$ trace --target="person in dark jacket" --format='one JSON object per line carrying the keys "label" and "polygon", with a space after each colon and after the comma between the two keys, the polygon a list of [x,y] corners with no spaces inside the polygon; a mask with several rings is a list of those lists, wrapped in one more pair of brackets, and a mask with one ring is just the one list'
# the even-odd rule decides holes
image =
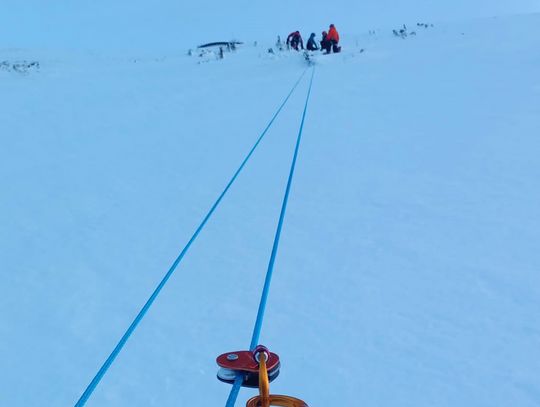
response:
{"label": "person in dark jacket", "polygon": [[303,50],[304,48],[303,41],[299,31],[296,31],[288,35],[286,42],[287,46],[299,51],[299,45]]}
{"label": "person in dark jacket", "polygon": [[327,33],[328,32],[324,31],[322,33],[322,39],[320,42],[321,47],[321,51],[323,51],[327,50],[328,46]]}
{"label": "person in dark jacket", "polygon": [[306,49],[310,51],[315,51],[319,49],[315,39],[315,33],[313,33],[311,34],[306,46]]}

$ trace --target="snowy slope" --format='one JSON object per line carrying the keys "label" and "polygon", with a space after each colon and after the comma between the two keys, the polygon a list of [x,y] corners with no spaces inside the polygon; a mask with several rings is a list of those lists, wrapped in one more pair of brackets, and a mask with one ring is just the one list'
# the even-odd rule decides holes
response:
{"label": "snowy slope", "polygon": [[[437,25],[404,40],[393,37],[388,27],[373,35],[345,36],[346,53],[317,59],[314,88],[261,341],[280,354],[284,368],[272,391],[304,398],[310,405],[427,406],[536,406],[540,404],[540,299],[539,208],[540,90],[538,45],[540,14]],[[0,70],[0,183],[0,245],[0,355],[4,367],[0,382],[0,406],[66,406],[73,405],[209,208],[306,65],[299,55],[268,56],[265,42],[256,47],[249,45],[222,60],[199,64],[181,51],[163,52],[161,57],[123,53],[116,57],[100,52],[1,49],[0,60],[38,59],[41,70],[24,75]],[[137,406],[224,405],[229,388],[215,379],[215,355],[248,346],[307,87],[305,79],[250,163],[88,403],[92,406]],[[255,392],[243,390],[237,406]]]}
{"label": "snowy slope", "polygon": [[359,33],[370,28],[399,24],[405,21],[427,20],[432,22],[461,20],[473,17],[489,17],[514,13],[540,12],[540,3],[536,0],[461,0],[443,1],[421,0],[340,0],[330,3],[325,0],[312,0],[308,2],[275,1],[269,2],[259,2],[246,0],[234,0],[223,2],[212,0],[187,1],[163,0],[156,3],[148,0],[101,0],[68,2],[61,0],[3,0],[3,11],[0,15],[0,46],[64,48],[86,48],[119,52],[127,49],[150,52],[163,52],[189,44],[237,38],[242,40],[255,39],[262,41],[274,40],[277,34],[283,34],[298,29],[305,33],[314,32],[318,34],[331,23],[337,24],[344,33]]}

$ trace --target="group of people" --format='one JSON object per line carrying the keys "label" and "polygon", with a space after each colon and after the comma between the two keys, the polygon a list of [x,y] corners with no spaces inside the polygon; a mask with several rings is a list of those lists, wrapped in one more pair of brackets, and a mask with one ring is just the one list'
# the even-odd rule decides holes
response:
{"label": "group of people", "polygon": [[[322,31],[322,38],[320,42],[320,48],[317,42],[315,33],[311,33],[305,49],[309,51],[315,51],[320,50],[330,54],[332,52],[337,53],[341,51],[341,47],[339,45],[339,34],[333,23],[331,24],[328,31]],[[304,50],[304,45],[300,31],[296,31],[287,36],[287,46],[295,50],[299,51],[300,49]]]}

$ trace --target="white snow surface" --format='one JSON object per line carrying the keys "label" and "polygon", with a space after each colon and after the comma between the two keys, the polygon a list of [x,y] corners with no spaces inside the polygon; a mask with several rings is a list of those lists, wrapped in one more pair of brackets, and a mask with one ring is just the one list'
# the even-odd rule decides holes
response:
{"label": "white snow surface", "polygon": [[[373,35],[342,32],[344,53],[317,57],[314,85],[261,339],[282,358],[282,373],[271,386],[272,392],[300,397],[313,406],[540,406],[540,187],[540,53],[540,14],[438,24],[404,40],[393,37],[389,26]],[[266,54],[272,43],[247,44],[221,61],[187,56],[184,48],[155,55],[43,48],[0,48],[0,61],[38,60],[41,69],[24,74],[0,70],[0,361],[0,406],[16,407],[73,405],[180,251],[306,65],[298,53]],[[216,355],[248,347],[308,85],[307,75],[254,156],[87,404],[95,407],[224,405],[230,387],[216,380]],[[237,405],[241,406],[256,390],[242,390]]]}

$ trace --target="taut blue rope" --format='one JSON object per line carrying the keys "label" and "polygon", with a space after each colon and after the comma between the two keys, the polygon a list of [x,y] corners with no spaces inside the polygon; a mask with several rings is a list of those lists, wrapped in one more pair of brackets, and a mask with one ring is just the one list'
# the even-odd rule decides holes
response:
{"label": "taut blue rope", "polygon": [[75,405],[75,407],[80,407],[84,406],[91,395],[120,352],[159,294],[181,261],[224,197],[249,160],[268,131],[297,87],[307,70],[307,68],[294,85],[272,118],[227,185],[204,218],[190,239],[147,301],[137,315],[127,330],[88,386]]}
{"label": "taut blue rope", "polygon": [[[312,88],[315,69],[313,68],[300,126],[286,188],[276,232],[271,255],[269,262],[256,320],[254,327],[250,347],[252,352],[258,344],[265,312],[272,277],[282,229],[289,197],[301,140],[302,136],[305,119]],[[226,407],[234,407],[243,379],[242,375],[237,375],[234,383],[226,403]]]}

